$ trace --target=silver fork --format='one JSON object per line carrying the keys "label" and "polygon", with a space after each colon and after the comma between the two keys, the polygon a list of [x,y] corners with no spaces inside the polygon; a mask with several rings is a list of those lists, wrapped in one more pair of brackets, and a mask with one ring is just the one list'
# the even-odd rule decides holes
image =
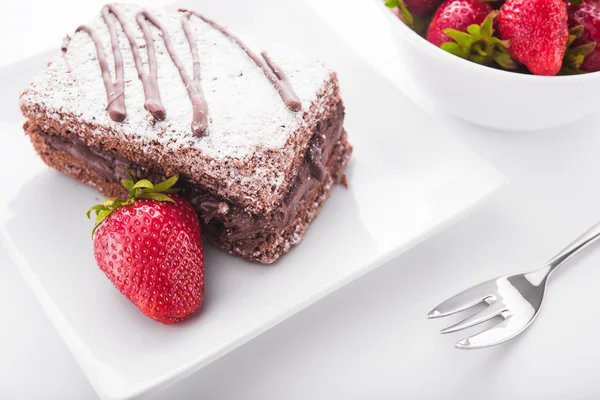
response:
{"label": "silver fork", "polygon": [[473,336],[461,340],[454,345],[458,349],[477,349],[493,346],[504,342],[516,336],[526,329],[533,321],[540,310],[549,275],[574,255],[595,241],[600,237],[600,222],[587,231],[539,269],[531,272],[504,276],[481,283],[454,296],[434,308],[427,316],[430,319],[443,317],[463,311],[482,303],[488,303],[485,308],[460,322],[441,330],[442,334],[459,331],[482,323],[500,316],[502,320],[495,325]]}

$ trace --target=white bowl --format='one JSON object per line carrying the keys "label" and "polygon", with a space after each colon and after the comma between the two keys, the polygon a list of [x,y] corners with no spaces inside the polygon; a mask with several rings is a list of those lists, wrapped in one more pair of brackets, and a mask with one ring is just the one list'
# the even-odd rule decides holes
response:
{"label": "white bowl", "polygon": [[384,5],[382,0],[374,0],[385,15],[400,56],[406,67],[402,71],[407,71],[429,100],[443,111],[476,124],[503,130],[539,130],[568,124],[584,117],[600,109],[600,72],[581,75],[551,77],[528,75],[494,69],[465,60],[444,51],[429,42],[414,32],[401,21]]}

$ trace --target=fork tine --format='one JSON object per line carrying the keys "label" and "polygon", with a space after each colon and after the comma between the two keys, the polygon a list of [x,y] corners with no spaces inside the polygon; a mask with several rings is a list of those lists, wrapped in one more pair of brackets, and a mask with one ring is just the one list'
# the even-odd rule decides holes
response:
{"label": "fork tine", "polygon": [[461,340],[455,344],[455,347],[459,349],[476,349],[488,347],[499,344],[513,337],[525,329],[527,325],[515,323],[511,324],[511,320],[512,316],[507,316],[504,321],[502,321],[490,328],[476,335]]}
{"label": "fork tine", "polygon": [[493,318],[502,314],[506,309],[505,305],[498,302],[494,302],[487,307],[480,311],[455,324],[448,327],[440,331],[441,334],[445,334],[454,332],[474,326],[489,320]]}
{"label": "fork tine", "polygon": [[427,314],[427,319],[439,318],[447,316],[470,308],[482,302],[491,297],[492,297],[486,285],[481,284],[464,291],[448,299],[437,306]]}

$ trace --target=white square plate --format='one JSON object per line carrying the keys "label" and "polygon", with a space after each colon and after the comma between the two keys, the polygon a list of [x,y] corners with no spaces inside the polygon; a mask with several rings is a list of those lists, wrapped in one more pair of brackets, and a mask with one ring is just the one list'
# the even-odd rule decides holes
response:
{"label": "white square plate", "polygon": [[46,64],[48,53],[0,70],[0,164],[0,173],[3,184],[0,199],[1,236],[49,316],[102,398],[121,399],[143,396],[188,375],[326,295],[404,251],[459,218],[496,190],[505,180],[495,170],[451,137],[435,117],[421,110],[360,58],[319,19],[305,3],[270,0],[231,3],[205,0],[186,3],[237,30],[316,54],[338,70],[347,108],[346,128],[355,150],[348,172],[350,188],[337,187],[300,245],[272,266],[252,265],[208,246],[206,253],[206,300],[200,312],[190,320],[168,327],[148,319],[116,291],[95,265],[90,237],[91,223],[84,217],[85,210],[100,199],[96,192],[42,165],[21,131],[22,118],[18,111],[18,95],[35,72]]}

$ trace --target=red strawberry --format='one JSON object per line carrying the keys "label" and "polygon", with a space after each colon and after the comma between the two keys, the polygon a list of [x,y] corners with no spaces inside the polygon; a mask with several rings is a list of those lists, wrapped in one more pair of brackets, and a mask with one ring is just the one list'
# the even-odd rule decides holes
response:
{"label": "red strawberry", "polygon": [[[569,3],[567,7],[568,11],[568,19],[569,27],[573,28],[579,26],[583,26],[583,32],[579,40],[576,41],[576,45],[581,45],[591,43],[600,43],[600,2],[597,0],[583,0],[580,5],[576,5]],[[600,46],[597,45],[593,51],[585,57],[580,69],[590,72],[600,71]]]}
{"label": "red strawberry", "polygon": [[567,45],[569,33],[567,23],[567,10],[564,0],[507,0],[500,10],[498,18],[498,27],[500,38],[504,40],[510,40],[511,44],[508,50],[511,56],[526,66],[535,75],[556,75],[560,70]]}
{"label": "red strawberry", "polygon": [[419,16],[426,14],[433,10],[440,4],[441,0],[404,0],[404,2],[409,11],[414,15]]}
{"label": "red strawberry", "polygon": [[177,180],[177,175],[155,186],[148,180],[136,181],[132,175],[130,180],[123,180],[123,184],[130,192],[129,200],[109,199],[102,205],[92,207],[88,212],[88,217],[93,210],[97,215],[94,240],[94,253],[98,266],[121,292],[147,316],[165,324],[171,324],[184,320],[200,308],[203,299],[204,277],[204,260],[200,226],[197,215],[188,203],[174,194],[173,186]]}
{"label": "red strawberry", "polygon": [[446,29],[453,29],[459,31],[466,32],[469,26],[474,24],[479,25],[485,20],[486,16],[492,12],[492,8],[489,4],[479,0],[447,0],[436,11],[430,23],[426,38],[430,42],[439,47],[444,43],[452,41],[452,38],[442,31]]}

